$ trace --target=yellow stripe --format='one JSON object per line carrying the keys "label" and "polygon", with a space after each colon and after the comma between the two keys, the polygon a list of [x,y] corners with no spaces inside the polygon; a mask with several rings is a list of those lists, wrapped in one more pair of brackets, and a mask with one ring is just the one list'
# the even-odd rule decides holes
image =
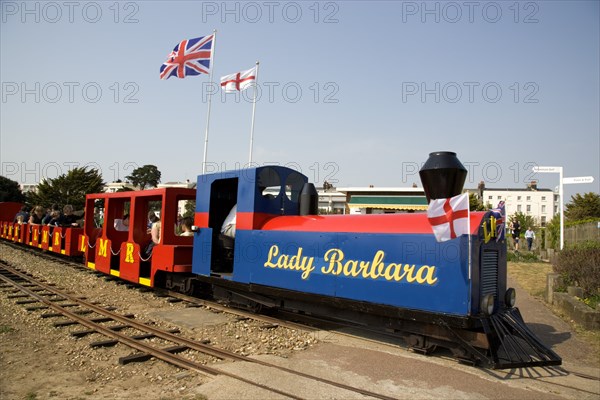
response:
{"label": "yellow stripe", "polygon": [[61,250],[61,254],[64,254],[62,255],[66,254],[66,251],[65,250]]}
{"label": "yellow stripe", "polygon": [[52,251],[52,247],[48,247],[48,250],[51,251]]}
{"label": "yellow stripe", "polygon": [[112,270],[111,268],[110,273],[112,275],[118,277],[120,277],[120,271],[116,270]]}
{"label": "yellow stripe", "polygon": [[89,262],[87,264],[88,268],[94,269],[95,271],[95,263]]}
{"label": "yellow stripe", "polygon": [[139,283],[146,286],[151,286],[151,280],[147,278],[139,278]]}

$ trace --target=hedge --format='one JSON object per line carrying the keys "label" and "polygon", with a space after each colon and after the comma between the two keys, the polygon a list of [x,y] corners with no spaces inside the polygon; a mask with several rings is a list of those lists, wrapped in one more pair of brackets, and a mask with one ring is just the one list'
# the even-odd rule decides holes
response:
{"label": "hedge", "polygon": [[561,275],[566,286],[580,286],[584,291],[584,297],[594,296],[600,294],[600,242],[592,241],[580,243],[564,249],[558,255],[557,260],[553,267],[554,271]]}

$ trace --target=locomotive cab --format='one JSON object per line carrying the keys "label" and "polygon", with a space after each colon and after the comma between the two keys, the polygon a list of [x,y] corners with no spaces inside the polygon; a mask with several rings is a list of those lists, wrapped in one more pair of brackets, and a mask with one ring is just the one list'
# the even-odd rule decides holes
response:
{"label": "locomotive cab", "polygon": [[[243,239],[246,232],[260,229],[270,219],[280,216],[296,216],[300,214],[300,194],[308,179],[304,175],[285,167],[267,166],[199,176],[197,184],[196,212],[194,223],[199,234],[195,235],[194,247],[201,250],[194,253],[192,273],[206,276],[217,275],[227,278],[234,275],[234,260],[252,255],[254,251],[251,244]],[[223,223],[235,205],[236,215],[235,239],[222,233]]]}

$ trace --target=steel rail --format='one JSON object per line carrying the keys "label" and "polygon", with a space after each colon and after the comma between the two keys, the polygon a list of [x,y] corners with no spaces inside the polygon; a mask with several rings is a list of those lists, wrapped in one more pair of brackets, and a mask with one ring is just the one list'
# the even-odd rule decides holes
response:
{"label": "steel rail", "polygon": [[[225,375],[253,386],[295,399],[302,400],[302,398],[286,392],[260,384],[237,375],[199,364],[158,348],[150,346],[124,335],[122,335],[108,328],[93,322],[70,311],[41,296],[18,283],[13,281],[0,273],[0,279],[13,285],[37,300],[80,324],[114,339],[130,347],[182,368],[206,374],[215,375]],[[28,280],[33,281],[30,277],[2,264],[1,268]],[[86,306],[90,303],[76,298],[72,296],[68,296]],[[94,306],[90,308],[96,309],[98,307]],[[124,317],[123,320],[131,321]],[[101,314],[107,314],[104,310]],[[47,285],[41,284],[42,287]]]}
{"label": "steel rail", "polygon": [[[131,326],[136,329],[153,333],[156,337],[186,346],[191,349],[223,359],[227,358],[239,361],[243,361],[275,369],[301,377],[313,380],[349,391],[384,400],[391,400],[395,398],[384,395],[323,378],[274,364],[244,356],[222,349],[217,349],[190,339],[184,338],[138,322],[114,313],[75,296],[60,292],[56,288],[40,282],[36,282],[29,276],[11,267],[0,261],[0,267],[22,278],[35,283],[46,290],[64,298],[81,304],[99,314],[107,316],[115,320]],[[65,309],[21,285],[13,283],[17,287],[24,292],[79,323],[140,351],[183,368],[214,375],[225,375],[252,385],[293,398],[300,399],[293,395],[254,382],[240,376],[217,369],[198,364],[179,356],[160,349],[153,348],[103,326],[96,324]],[[11,283],[9,279],[0,274],[0,278],[7,282]]]}

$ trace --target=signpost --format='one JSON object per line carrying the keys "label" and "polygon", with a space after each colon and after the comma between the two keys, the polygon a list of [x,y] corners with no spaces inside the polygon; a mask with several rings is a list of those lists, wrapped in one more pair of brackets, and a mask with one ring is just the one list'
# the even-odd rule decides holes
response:
{"label": "signpost", "polygon": [[542,173],[559,173],[559,199],[560,221],[560,249],[562,250],[564,246],[564,230],[563,189],[563,184],[571,184],[592,183],[595,179],[591,176],[577,177],[573,177],[563,178],[563,167],[559,166],[533,166],[533,172]]}
{"label": "signpost", "polygon": [[563,178],[563,184],[570,184],[589,183],[593,183],[594,179],[592,176],[585,176],[583,177],[573,177]]}

